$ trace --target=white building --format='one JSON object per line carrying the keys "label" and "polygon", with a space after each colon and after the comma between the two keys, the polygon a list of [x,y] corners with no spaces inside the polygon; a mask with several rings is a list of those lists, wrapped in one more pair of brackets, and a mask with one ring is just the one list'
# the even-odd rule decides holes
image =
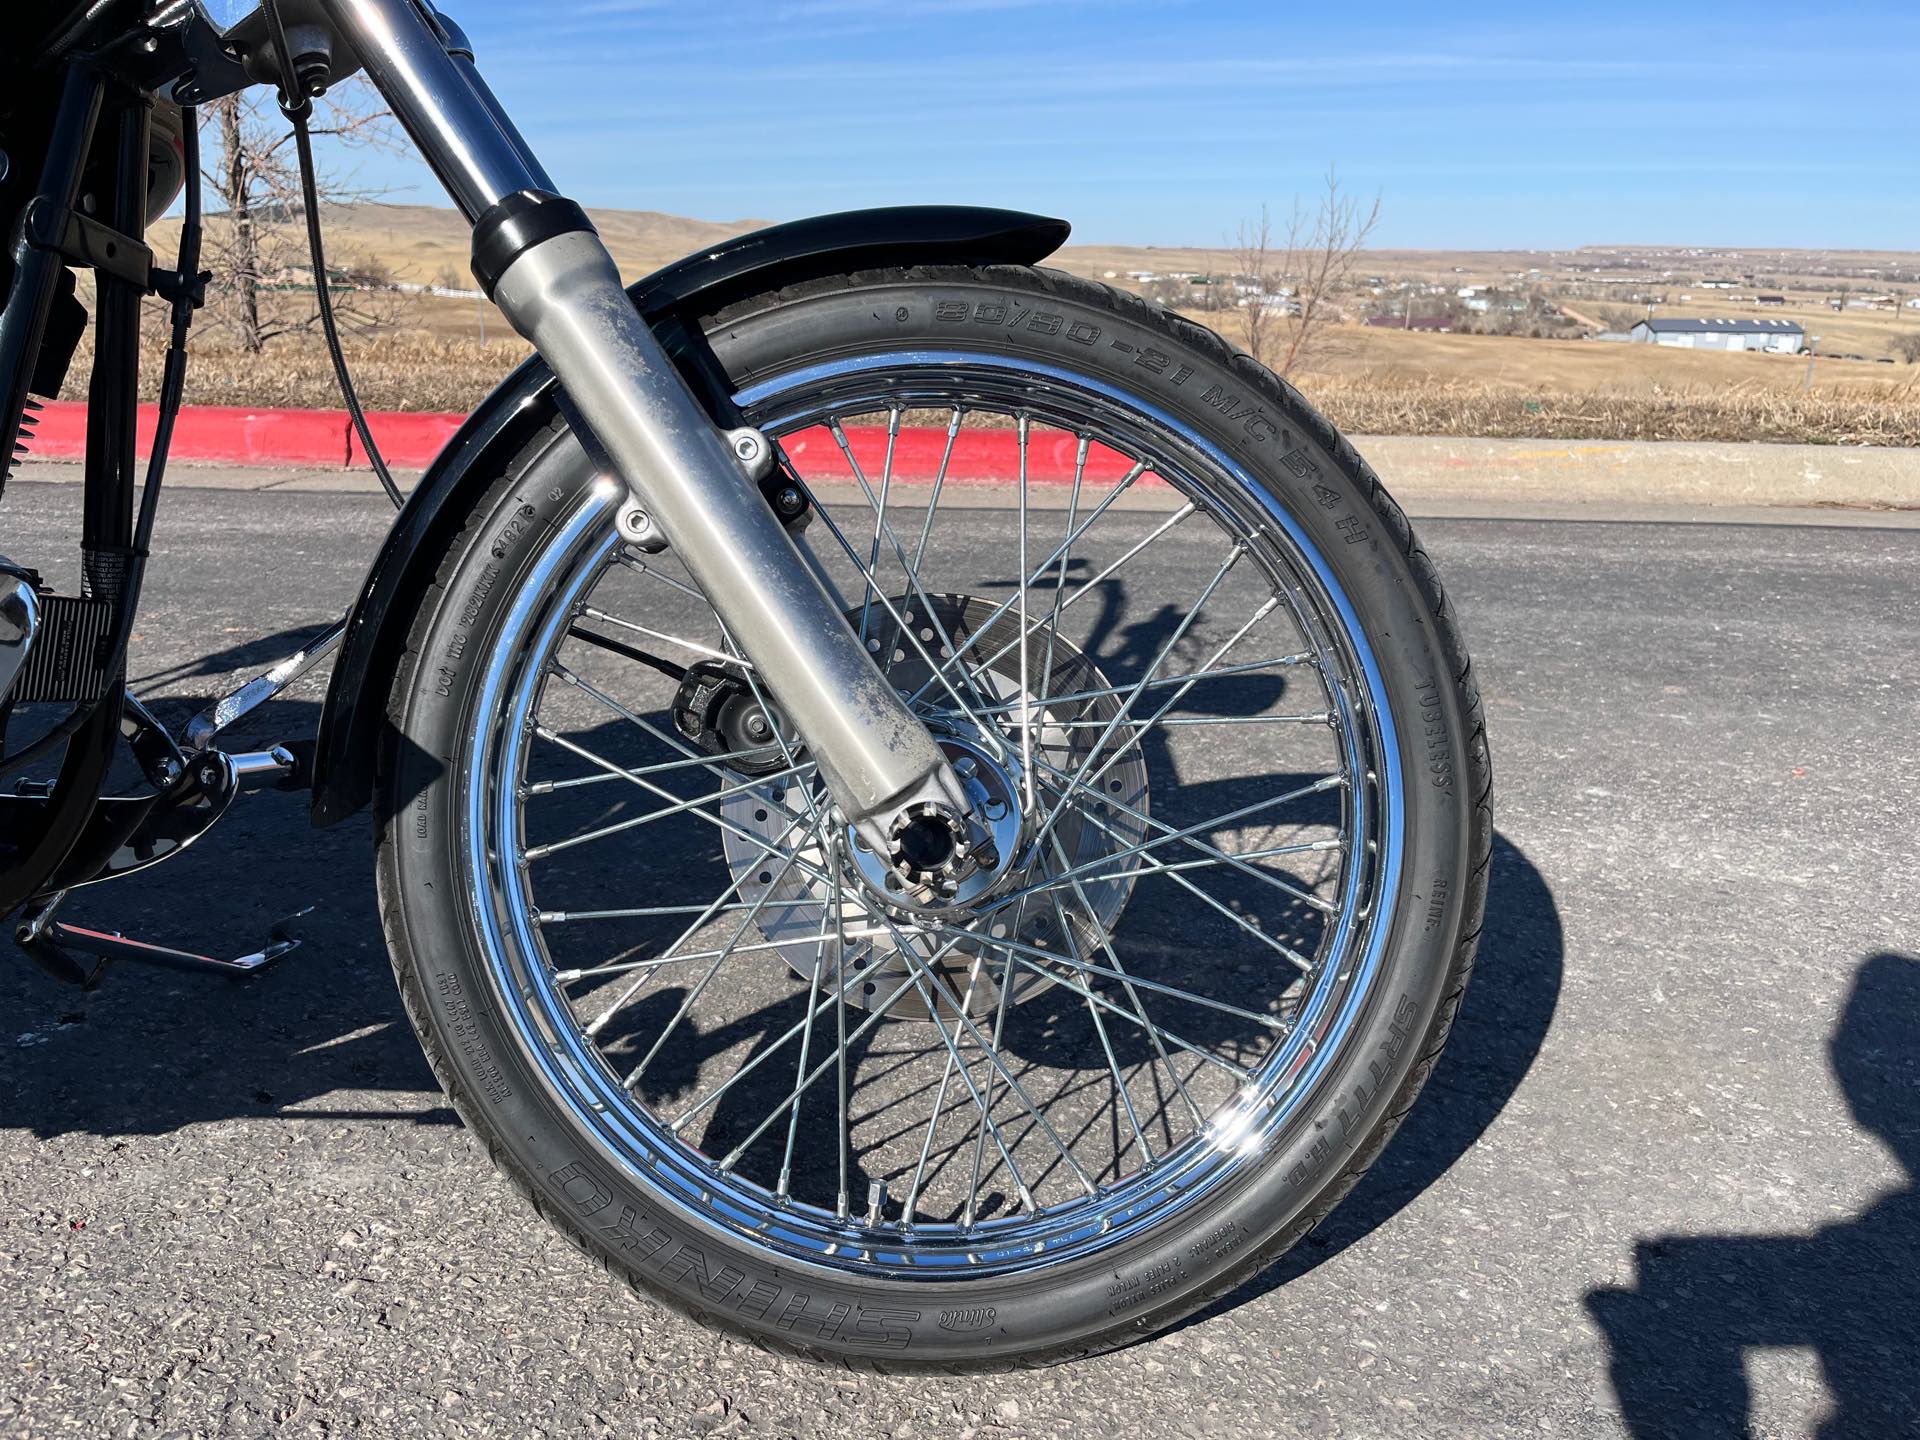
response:
{"label": "white building", "polygon": [[1631,341],[1687,348],[1726,350],[1751,350],[1793,354],[1802,353],[1805,341],[1804,331],[1798,323],[1786,320],[1749,318],[1729,319],[1658,318],[1637,322],[1630,332]]}

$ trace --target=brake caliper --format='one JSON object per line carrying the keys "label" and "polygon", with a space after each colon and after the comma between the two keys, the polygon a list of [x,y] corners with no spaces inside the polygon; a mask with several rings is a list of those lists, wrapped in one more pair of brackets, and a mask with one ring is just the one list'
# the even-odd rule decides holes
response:
{"label": "brake caliper", "polygon": [[[723,760],[729,767],[749,775],[764,775],[789,767],[774,728],[780,722],[777,712],[770,716],[747,684],[737,674],[711,661],[689,667],[672,703],[673,723],[681,735],[704,753]],[[798,744],[788,733],[788,747]]]}

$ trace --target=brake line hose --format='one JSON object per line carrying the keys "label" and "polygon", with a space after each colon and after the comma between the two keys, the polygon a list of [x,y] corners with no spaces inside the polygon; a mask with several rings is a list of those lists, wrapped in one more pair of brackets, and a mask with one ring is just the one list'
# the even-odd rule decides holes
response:
{"label": "brake line hose", "polygon": [[352,423],[371,466],[392,504],[399,509],[405,500],[377,446],[351,380],[334,315],[325,260],[309,122],[312,110],[311,96],[297,90],[286,32],[275,0],[264,0],[263,7],[269,22],[279,68],[278,96],[280,108],[291,124],[295,140],[311,267],[314,275],[319,315],[334,374]]}

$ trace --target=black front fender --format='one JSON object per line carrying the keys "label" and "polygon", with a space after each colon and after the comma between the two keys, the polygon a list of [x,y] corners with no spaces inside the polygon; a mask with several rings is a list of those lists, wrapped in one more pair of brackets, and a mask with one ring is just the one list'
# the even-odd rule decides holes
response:
{"label": "black front fender", "polygon": [[[557,413],[557,386],[551,371],[536,357],[519,366],[477,408],[421,477],[364,579],[332,672],[315,752],[311,815],[316,827],[334,823],[364,808],[372,796],[376,751],[394,675],[410,625],[446,544],[507,463]],[[876,209],[821,216],[756,231],[673,263],[629,287],[629,293],[721,425],[737,423],[716,365],[700,337],[697,319],[739,299],[786,285],[870,267],[924,264],[1033,264],[1053,253],[1068,236],[1067,222],[1019,212],[975,207],[929,206]]]}

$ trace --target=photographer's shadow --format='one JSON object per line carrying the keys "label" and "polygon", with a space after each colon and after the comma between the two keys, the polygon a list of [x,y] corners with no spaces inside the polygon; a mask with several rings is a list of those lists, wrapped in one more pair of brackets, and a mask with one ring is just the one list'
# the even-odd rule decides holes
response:
{"label": "photographer's shadow", "polygon": [[1920,1405],[1920,1188],[1920,966],[1915,957],[1884,951],[1864,961],[1831,1044],[1831,1062],[1858,1125],[1883,1140],[1909,1179],[1856,1218],[1803,1234],[1656,1237],[1636,1246],[1636,1286],[1593,1291],[1586,1303],[1611,1342],[1613,1381],[1627,1425],[1635,1437],[1749,1436],[1749,1397],[1742,1352],[1757,1347],[1808,1347],[1816,1352],[1835,1405],[1820,1434],[1834,1437],[1915,1433]]}

